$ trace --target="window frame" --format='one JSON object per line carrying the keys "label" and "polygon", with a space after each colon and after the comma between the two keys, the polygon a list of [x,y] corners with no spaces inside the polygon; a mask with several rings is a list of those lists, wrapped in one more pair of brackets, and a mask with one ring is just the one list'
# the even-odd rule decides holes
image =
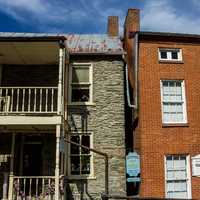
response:
{"label": "window frame", "polygon": [[[69,142],[68,149],[68,157],[67,162],[68,160],[68,175],[69,179],[95,179],[94,174],[94,154],[91,150],[90,153],[90,174],[80,174],[74,175],[76,174],[71,174],[71,145]],[[77,132],[73,131],[68,134],[68,138],[69,138],[71,142],[71,136],[76,135],[89,135],[90,139],[90,148],[94,149],[93,148],[93,132],[89,131],[85,132],[79,131]],[[80,149],[82,148],[80,147],[79,147]],[[81,155],[80,153],[79,156]]]}
{"label": "window frame", "polygon": [[[93,63],[89,63],[75,62],[69,65],[69,90],[68,95],[69,105],[93,105]],[[81,83],[73,84],[79,86],[83,85],[83,88],[85,85],[89,85],[89,101],[81,102],[82,101],[78,102],[73,102],[72,99],[72,88],[73,90],[72,75],[73,67],[76,67],[76,65],[78,69],[79,66],[88,67],[89,67],[89,82],[87,83]]]}
{"label": "window frame", "polygon": [[[183,61],[182,50],[181,48],[158,48],[158,57],[159,61],[164,61],[177,62],[181,62]],[[177,52],[178,59],[177,57],[177,59],[173,59],[172,56],[172,52]],[[167,54],[167,58],[165,59],[166,58],[161,58],[161,52],[166,52]]]}
{"label": "window frame", "polygon": [[[184,154],[166,154],[168,155],[164,155],[164,174],[165,178],[164,176],[165,186],[165,198],[169,198],[167,194],[168,190],[167,192],[167,180],[168,182],[167,175],[167,156],[173,156],[171,157],[178,156],[185,156],[186,160],[186,177],[185,181],[186,179],[187,189],[188,197],[186,198],[191,199],[192,199],[192,195],[191,180],[191,170],[190,155]],[[174,179],[174,181],[177,180],[182,180],[180,179]]]}
{"label": "window frame", "polygon": [[[168,79],[163,79],[161,80],[160,81],[160,85],[161,105],[162,120],[162,124],[186,124],[188,122],[187,115],[186,102],[185,85],[185,80],[177,79],[170,80]],[[177,81],[181,82],[181,86],[182,96],[183,100],[182,98],[183,116],[183,121],[164,121],[164,111],[163,106],[164,102],[168,102],[166,101],[164,101],[163,94],[163,83],[164,81],[168,81],[179,82]],[[174,103],[176,103],[175,100]]]}

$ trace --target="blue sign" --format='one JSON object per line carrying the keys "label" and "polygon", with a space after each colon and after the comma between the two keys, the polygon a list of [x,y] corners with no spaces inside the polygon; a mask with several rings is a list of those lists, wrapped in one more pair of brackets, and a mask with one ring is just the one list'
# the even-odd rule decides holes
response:
{"label": "blue sign", "polygon": [[127,182],[140,182],[140,178],[138,177],[129,177],[128,179],[127,177]]}
{"label": "blue sign", "polygon": [[136,178],[140,172],[140,156],[135,152],[130,152],[126,157],[126,171],[129,176],[131,177],[135,176]]}

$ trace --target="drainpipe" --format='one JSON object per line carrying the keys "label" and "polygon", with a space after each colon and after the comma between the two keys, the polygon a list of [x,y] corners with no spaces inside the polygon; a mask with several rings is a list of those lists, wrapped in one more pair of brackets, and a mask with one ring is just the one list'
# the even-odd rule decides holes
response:
{"label": "drainpipe", "polygon": [[129,83],[128,80],[128,67],[126,63],[125,70],[126,87],[127,102],[129,107],[134,109],[137,110],[138,108],[138,34],[136,31],[134,41],[134,46],[133,57],[135,58],[134,67],[135,65],[134,70],[135,81],[134,85],[135,83],[134,92],[134,104],[131,104],[130,99]]}

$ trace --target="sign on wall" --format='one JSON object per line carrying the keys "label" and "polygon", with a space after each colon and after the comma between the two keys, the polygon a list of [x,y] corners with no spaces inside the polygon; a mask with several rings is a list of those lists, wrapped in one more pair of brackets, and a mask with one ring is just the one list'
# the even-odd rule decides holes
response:
{"label": "sign on wall", "polygon": [[127,178],[127,181],[130,182],[138,182],[139,178],[132,178],[134,177],[138,177],[140,173],[140,156],[135,152],[130,152],[126,157],[126,173],[128,174],[129,178]]}
{"label": "sign on wall", "polygon": [[197,155],[191,158],[192,160],[192,176],[199,176],[200,178],[200,154]]}

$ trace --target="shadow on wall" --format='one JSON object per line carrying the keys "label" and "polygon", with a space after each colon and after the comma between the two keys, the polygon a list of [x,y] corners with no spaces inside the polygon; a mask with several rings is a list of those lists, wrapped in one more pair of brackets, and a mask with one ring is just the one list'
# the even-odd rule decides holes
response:
{"label": "shadow on wall", "polygon": [[[75,107],[77,106],[72,107],[70,106],[68,114],[69,135],[68,136],[71,141],[79,143],[81,141],[77,140],[79,141],[73,141],[72,137],[74,137],[83,134],[89,134],[88,123],[88,117],[90,114],[88,110],[86,105],[82,105],[82,106]],[[70,179],[71,180],[67,180],[67,184],[66,188],[67,198],[69,200],[90,199],[94,199],[88,190],[88,180],[86,179],[80,179],[76,180]],[[81,142],[81,143],[78,144],[84,145],[90,147],[90,144],[85,143],[85,144]],[[80,170],[80,174],[82,170],[79,165],[78,169]],[[85,153],[90,153],[86,151]],[[77,159],[79,159],[78,156]],[[88,172],[83,172],[86,173]],[[88,174],[90,173],[89,171]]]}

